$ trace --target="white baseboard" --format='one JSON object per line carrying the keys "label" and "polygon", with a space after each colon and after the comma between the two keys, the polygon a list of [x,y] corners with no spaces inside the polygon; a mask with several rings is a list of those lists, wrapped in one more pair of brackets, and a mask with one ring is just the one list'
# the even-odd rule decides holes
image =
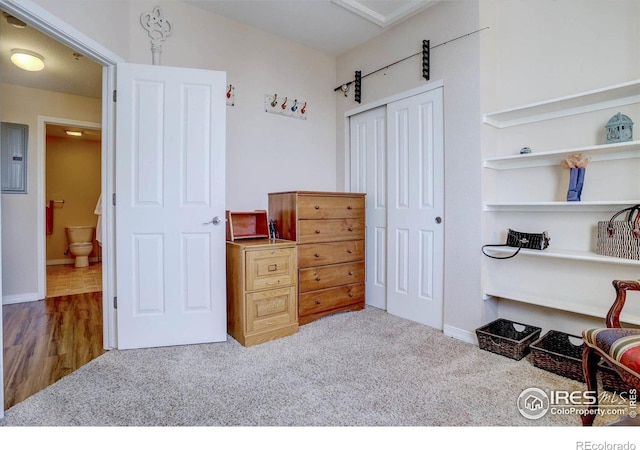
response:
{"label": "white baseboard", "polygon": [[476,331],[472,332],[454,327],[448,325],[444,325],[443,330],[443,334],[450,337],[475,345],[479,345],[477,339],[475,332]]}
{"label": "white baseboard", "polygon": [[[46,263],[47,266],[56,265],[68,265],[73,264],[75,263],[75,259],[54,259],[52,260],[47,260]],[[97,262],[101,261],[99,257],[92,257],[88,259],[91,262]]]}
{"label": "white baseboard", "polygon": [[37,292],[33,293],[29,293],[10,295],[6,295],[2,297],[2,303],[3,305],[19,303],[29,302],[41,300]]}

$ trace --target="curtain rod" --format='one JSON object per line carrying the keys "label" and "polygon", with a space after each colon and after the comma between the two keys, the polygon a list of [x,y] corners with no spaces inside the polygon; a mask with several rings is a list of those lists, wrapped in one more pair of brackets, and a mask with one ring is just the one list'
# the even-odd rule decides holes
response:
{"label": "curtain rod", "polygon": [[[371,72],[367,74],[361,76],[361,79],[387,69],[392,66],[411,58],[420,55],[422,55],[422,51],[416,53],[401,59]],[[491,27],[484,27],[484,28],[462,35],[431,47],[431,50],[457,40],[467,37],[485,30]],[[352,80],[342,84],[333,90],[336,91],[341,90],[344,85],[348,86],[356,80]]]}

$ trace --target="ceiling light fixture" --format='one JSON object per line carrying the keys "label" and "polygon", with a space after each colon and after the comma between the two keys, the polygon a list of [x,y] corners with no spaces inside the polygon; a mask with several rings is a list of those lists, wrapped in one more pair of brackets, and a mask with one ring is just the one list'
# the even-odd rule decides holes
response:
{"label": "ceiling light fixture", "polygon": [[81,137],[83,134],[83,132],[81,131],[65,130],[65,133],[69,136]]}
{"label": "ceiling light fixture", "polygon": [[44,57],[34,52],[22,49],[11,49],[11,60],[13,64],[24,70],[29,71],[41,71],[44,67]]}

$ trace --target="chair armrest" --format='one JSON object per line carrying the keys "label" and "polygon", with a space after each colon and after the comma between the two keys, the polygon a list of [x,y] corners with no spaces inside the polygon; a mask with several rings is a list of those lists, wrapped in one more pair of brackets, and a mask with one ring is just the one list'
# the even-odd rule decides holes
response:
{"label": "chair armrest", "polygon": [[609,310],[606,317],[606,326],[609,328],[621,328],[620,324],[619,317],[626,300],[626,292],[629,290],[640,291],[640,281],[620,280],[614,280],[612,283],[616,291],[616,298],[613,304]]}

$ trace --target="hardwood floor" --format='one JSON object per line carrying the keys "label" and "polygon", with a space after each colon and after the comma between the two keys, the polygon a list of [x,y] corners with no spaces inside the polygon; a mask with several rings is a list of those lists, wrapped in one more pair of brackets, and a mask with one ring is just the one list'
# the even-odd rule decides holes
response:
{"label": "hardwood floor", "polygon": [[7,305],[3,306],[5,409],[9,408],[67,375],[98,356],[104,353],[102,338],[102,292],[93,292],[52,298],[39,301]]}

